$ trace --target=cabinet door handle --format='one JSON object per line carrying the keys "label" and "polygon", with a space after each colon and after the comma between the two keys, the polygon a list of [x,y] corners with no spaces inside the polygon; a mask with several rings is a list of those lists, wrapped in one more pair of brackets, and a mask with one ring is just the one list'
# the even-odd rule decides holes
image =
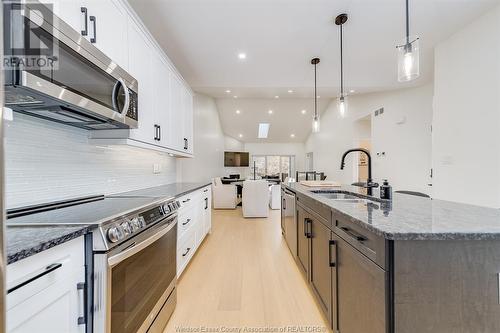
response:
{"label": "cabinet door handle", "polygon": [[283,209],[286,210],[286,200],[287,199],[283,198]]}
{"label": "cabinet door handle", "polygon": [[205,200],[205,210],[209,209],[208,208],[208,198],[203,199]]}
{"label": "cabinet door handle", "polygon": [[187,219],[186,222],[182,223],[183,226],[188,224],[191,220],[192,219]]}
{"label": "cabinet door handle", "polygon": [[81,7],[81,13],[85,14],[84,15],[84,30],[81,31],[81,35],[83,36],[87,36],[88,34],[88,11],[86,7]]}
{"label": "cabinet door handle", "polygon": [[187,150],[188,148],[188,139],[186,138],[184,138],[184,149]]}
{"label": "cabinet door handle", "polygon": [[86,285],[83,281],[77,284],[78,297],[82,300],[81,301],[80,303],[83,310],[83,311],[82,315],[78,317],[78,325],[85,325],[87,322],[86,310],[86,306],[85,295]]}
{"label": "cabinet door handle", "polygon": [[182,254],[183,258],[184,257],[190,252],[191,248],[187,248],[185,253]]}
{"label": "cabinet door handle", "polygon": [[366,237],[363,236],[353,231],[346,227],[341,227],[342,230],[351,237],[360,242],[366,241],[367,240]]}
{"label": "cabinet door handle", "polygon": [[92,43],[96,43],[96,17],[94,16],[90,16],[89,19],[91,23],[92,21],[93,25],[93,31],[94,33],[92,38],[90,38],[90,42]]}
{"label": "cabinet door handle", "polygon": [[154,124],[154,140],[157,141],[158,139],[158,125]]}
{"label": "cabinet door handle", "polygon": [[208,192],[208,189],[206,189],[203,191],[204,193]]}
{"label": "cabinet door handle", "polygon": [[186,203],[190,201],[192,199],[188,198],[187,199],[182,201],[184,203]]}
{"label": "cabinet door handle", "polygon": [[304,221],[304,234],[306,238],[312,238],[312,234],[309,230],[309,225],[310,227],[312,220],[308,218],[305,218]]}
{"label": "cabinet door handle", "polygon": [[61,267],[62,267],[62,263],[54,263],[50,265],[49,265],[44,268],[33,273],[24,280],[18,283],[13,287],[7,290],[7,294],[8,294],[18,289],[23,287],[32,282],[56,270]]}
{"label": "cabinet door handle", "polygon": [[158,125],[158,141],[161,141],[161,125]]}
{"label": "cabinet door handle", "polygon": [[[334,255],[332,255],[332,248],[336,248],[336,242],[334,240],[330,240],[329,243],[329,266],[332,267],[336,267],[336,262],[334,261],[333,260]],[[335,258],[336,256],[336,250],[335,252]],[[336,258],[335,259],[336,261]]]}

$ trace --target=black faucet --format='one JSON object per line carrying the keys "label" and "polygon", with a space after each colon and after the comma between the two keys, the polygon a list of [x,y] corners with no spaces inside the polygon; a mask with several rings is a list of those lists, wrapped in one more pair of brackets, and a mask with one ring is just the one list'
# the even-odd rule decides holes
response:
{"label": "black faucet", "polygon": [[368,178],[366,183],[360,182],[353,183],[352,185],[365,188],[367,189],[367,193],[368,195],[372,195],[372,188],[376,188],[380,185],[378,183],[374,183],[372,179],[371,158],[371,156],[368,150],[361,148],[353,148],[355,149],[350,149],[345,152],[342,157],[340,170],[343,170],[345,166],[345,159],[348,154],[352,152],[361,152],[366,154],[367,155],[368,163]]}

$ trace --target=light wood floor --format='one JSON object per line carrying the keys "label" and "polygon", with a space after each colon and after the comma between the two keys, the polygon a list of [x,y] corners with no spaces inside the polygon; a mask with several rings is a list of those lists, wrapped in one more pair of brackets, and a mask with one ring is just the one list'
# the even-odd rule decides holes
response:
{"label": "light wood floor", "polygon": [[327,324],[324,320],[312,296],[281,235],[279,210],[270,211],[270,217],[266,219],[243,219],[241,213],[241,207],[236,210],[213,210],[212,221],[212,232],[205,240],[178,282],[177,306],[164,332],[180,332],[179,328],[190,329],[231,327],[244,328],[251,328],[295,326],[305,326],[319,328],[326,330]]}

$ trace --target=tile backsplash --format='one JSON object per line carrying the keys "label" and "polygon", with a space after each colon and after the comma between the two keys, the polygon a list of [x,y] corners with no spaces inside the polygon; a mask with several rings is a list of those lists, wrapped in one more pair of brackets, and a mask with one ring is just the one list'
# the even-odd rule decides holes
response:
{"label": "tile backsplash", "polygon": [[[96,194],[109,194],[176,182],[176,159],[163,153],[125,146],[101,146],[88,142],[88,131],[15,113],[13,121],[7,121],[5,132],[5,181],[6,207],[10,208]],[[153,164],[160,164],[161,172],[157,174],[153,173]]]}

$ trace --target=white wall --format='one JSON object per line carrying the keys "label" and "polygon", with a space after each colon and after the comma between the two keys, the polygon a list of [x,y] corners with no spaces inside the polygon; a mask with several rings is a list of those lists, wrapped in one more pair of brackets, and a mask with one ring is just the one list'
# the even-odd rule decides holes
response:
{"label": "white wall", "polygon": [[[427,193],[431,192],[428,186],[431,163],[431,139],[432,99],[433,89],[431,84],[427,84],[421,87],[385,92],[350,96],[348,113],[345,118],[339,118],[335,101],[331,104],[321,118],[321,133],[311,134],[306,143],[305,152],[314,152],[314,170],[325,172],[329,180],[334,180],[349,184],[356,180],[356,168],[353,162],[358,160],[355,155],[348,156],[345,170],[340,170],[340,163],[342,155],[345,151],[356,146],[360,137],[358,120],[371,114],[376,110],[383,107],[385,113],[376,117],[372,116],[371,124],[373,176],[374,180],[379,182],[386,177],[395,189],[412,190]],[[375,152],[385,152],[385,157],[377,157]],[[403,124],[397,124],[403,120]]]}
{"label": "white wall", "polygon": [[435,52],[435,89],[433,127],[433,196],[437,198],[500,208],[500,142],[499,138],[500,122],[500,5],[487,14],[467,26],[436,47]]}
{"label": "white wall", "polygon": [[[14,121],[6,122],[5,139],[5,183],[6,205],[9,208],[70,198],[101,194],[108,194],[171,183],[176,181],[176,160],[162,153],[130,147],[117,146],[111,147],[88,144],[88,131],[14,113]],[[153,174],[153,163],[161,164],[161,174]]]}

